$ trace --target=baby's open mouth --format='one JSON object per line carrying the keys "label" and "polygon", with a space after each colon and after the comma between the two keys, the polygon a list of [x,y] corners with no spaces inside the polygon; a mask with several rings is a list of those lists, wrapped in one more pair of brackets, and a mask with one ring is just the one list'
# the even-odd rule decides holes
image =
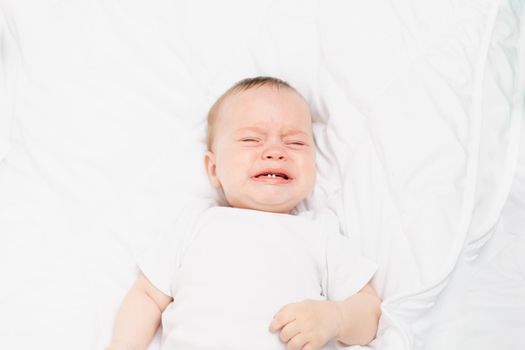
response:
{"label": "baby's open mouth", "polygon": [[257,178],[266,177],[275,179],[277,178],[281,178],[287,180],[289,179],[289,176],[287,174],[281,173],[262,173],[255,176]]}
{"label": "baby's open mouth", "polygon": [[261,181],[268,181],[268,180],[272,183],[284,183],[284,181],[288,182],[292,180],[292,176],[289,175],[288,172],[283,169],[275,168],[274,169],[271,168],[267,169],[263,169],[252,178]]}

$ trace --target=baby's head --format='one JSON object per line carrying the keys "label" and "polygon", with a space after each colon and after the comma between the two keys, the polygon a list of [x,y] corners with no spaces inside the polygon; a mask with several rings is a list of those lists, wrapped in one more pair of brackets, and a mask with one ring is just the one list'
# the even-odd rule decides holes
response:
{"label": "baby's head", "polygon": [[208,117],[208,151],[205,156],[205,166],[211,185],[222,191],[228,204],[233,207],[283,213],[289,213],[300,202],[308,196],[314,187],[316,174],[315,159],[315,147],[313,139],[311,114],[305,99],[292,87],[287,83],[278,79],[266,77],[241,80],[222,95],[211,108]]}

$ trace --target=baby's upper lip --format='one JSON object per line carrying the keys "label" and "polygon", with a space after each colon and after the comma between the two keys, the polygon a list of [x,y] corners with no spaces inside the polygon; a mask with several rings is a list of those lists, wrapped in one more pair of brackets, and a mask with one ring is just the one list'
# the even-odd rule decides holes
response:
{"label": "baby's upper lip", "polygon": [[280,168],[268,168],[257,172],[253,177],[257,178],[258,177],[263,176],[274,175],[280,177],[284,179],[289,180],[293,179],[290,173],[284,169]]}

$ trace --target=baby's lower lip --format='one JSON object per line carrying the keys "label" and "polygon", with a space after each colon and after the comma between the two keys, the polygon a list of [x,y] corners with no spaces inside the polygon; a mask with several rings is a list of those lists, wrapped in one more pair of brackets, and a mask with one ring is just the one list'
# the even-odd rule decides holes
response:
{"label": "baby's lower lip", "polygon": [[281,177],[274,177],[276,178],[265,176],[253,176],[251,179],[257,182],[272,184],[286,184],[292,181],[292,179],[291,178],[285,179]]}

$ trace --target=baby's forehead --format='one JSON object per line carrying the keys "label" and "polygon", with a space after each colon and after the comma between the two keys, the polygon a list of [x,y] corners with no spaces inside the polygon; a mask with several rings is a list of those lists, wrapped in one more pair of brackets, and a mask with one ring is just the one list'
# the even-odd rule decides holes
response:
{"label": "baby's forehead", "polygon": [[284,109],[288,112],[293,112],[294,115],[301,115],[305,117],[305,121],[311,123],[312,119],[309,105],[305,98],[297,91],[292,87],[272,85],[268,85],[252,87],[247,89],[242,89],[230,91],[226,94],[221,102],[217,115],[228,115],[232,112],[241,112],[245,111],[249,114],[254,112],[254,110],[262,110],[261,113],[274,107]]}

